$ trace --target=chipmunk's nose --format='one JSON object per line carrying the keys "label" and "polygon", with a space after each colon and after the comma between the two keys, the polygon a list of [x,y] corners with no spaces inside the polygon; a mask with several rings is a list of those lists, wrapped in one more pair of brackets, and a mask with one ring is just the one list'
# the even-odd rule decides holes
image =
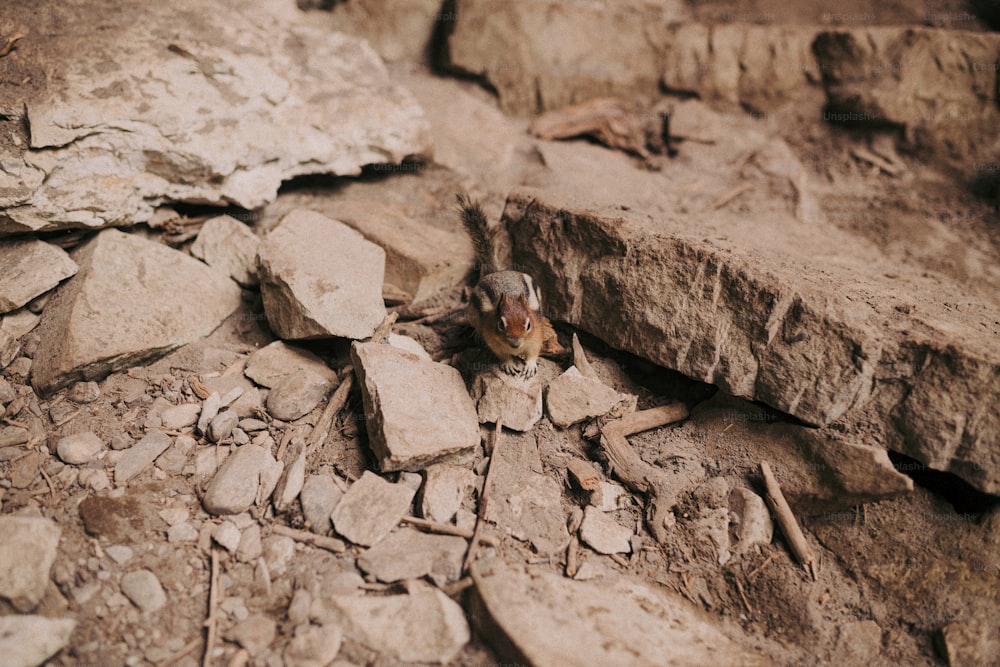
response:
{"label": "chipmunk's nose", "polygon": [[516,350],[522,346],[524,339],[520,337],[516,338],[509,338],[507,342],[511,349]]}

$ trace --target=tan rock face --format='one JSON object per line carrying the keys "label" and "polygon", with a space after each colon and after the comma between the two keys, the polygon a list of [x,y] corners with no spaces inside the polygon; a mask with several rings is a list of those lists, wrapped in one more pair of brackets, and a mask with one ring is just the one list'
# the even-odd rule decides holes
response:
{"label": "tan rock face", "polygon": [[[1000,339],[995,306],[951,291],[952,287],[904,272],[890,279],[865,261],[871,249],[824,226],[822,236],[781,216],[727,221],[726,238],[710,238],[717,221],[710,217],[652,219],[608,207],[586,206],[552,193],[527,191],[510,196],[504,216],[515,242],[515,260],[537,279],[552,314],[596,335],[612,345],[723,388],[733,394],[766,403],[815,425],[866,423],[867,434],[938,469],[951,470],[984,491],[1000,492],[1000,470],[994,465],[1000,445],[1000,415],[982,407],[1000,402]],[[946,304],[950,298],[969,305],[958,314]]]}

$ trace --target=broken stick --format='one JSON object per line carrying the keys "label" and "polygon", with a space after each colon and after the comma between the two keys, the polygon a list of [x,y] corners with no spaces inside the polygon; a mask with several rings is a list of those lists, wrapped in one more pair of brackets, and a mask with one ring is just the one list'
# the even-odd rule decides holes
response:
{"label": "broken stick", "polygon": [[[682,403],[673,403],[640,411],[629,413],[616,420],[610,421],[605,424],[616,424],[616,428],[626,437],[637,433],[671,424],[689,417],[688,407]],[[585,437],[592,438],[598,436],[599,430],[597,423],[592,423],[585,428],[584,433]]]}
{"label": "broken stick", "polygon": [[815,582],[816,578],[816,561],[811,549],[791,509],[788,504],[776,479],[767,461],[761,461],[760,469],[765,481],[767,502],[775,513],[778,524],[785,536],[791,550],[799,562],[810,575]]}
{"label": "broken stick", "polygon": [[332,537],[320,535],[306,531],[293,528],[279,524],[272,525],[272,532],[284,536],[288,537],[298,542],[321,548],[334,553],[343,553],[346,549],[346,545],[342,540]]}
{"label": "broken stick", "polygon": [[217,619],[216,612],[219,602],[219,550],[214,547],[211,551],[211,567],[208,616],[205,622],[207,629],[207,634],[202,663],[202,667],[211,667],[211,657],[216,639],[217,627]]}
{"label": "broken stick", "polygon": [[467,530],[451,524],[447,524],[411,516],[403,516],[402,521],[415,527],[420,528],[432,533],[456,536],[468,539],[474,537],[474,531]]}

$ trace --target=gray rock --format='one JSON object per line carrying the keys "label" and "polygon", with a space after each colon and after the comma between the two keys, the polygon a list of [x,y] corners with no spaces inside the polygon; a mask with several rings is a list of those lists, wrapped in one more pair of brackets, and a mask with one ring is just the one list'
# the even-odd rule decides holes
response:
{"label": "gray rock", "polygon": [[224,462],[206,489],[203,499],[203,506],[208,513],[216,515],[238,514],[250,508],[257,499],[262,475],[276,462],[269,452],[258,446],[250,444],[237,448]]}
{"label": "gray rock", "polygon": [[88,431],[63,437],[58,441],[56,450],[60,459],[66,463],[79,465],[86,463],[93,459],[104,447],[103,443],[97,435]]}
{"label": "gray rock", "polygon": [[412,337],[399,334],[391,333],[386,337],[386,342],[393,346],[416,355],[428,361],[433,361],[432,357],[420,343]]}
{"label": "gray rock", "polygon": [[170,543],[193,542],[199,539],[199,534],[195,527],[186,521],[172,526],[167,530],[167,538]]}
{"label": "gray rock", "polygon": [[632,530],[620,524],[607,514],[593,506],[588,506],[584,512],[584,517],[580,527],[580,539],[601,554],[627,553],[631,552],[630,540],[633,534]]}
{"label": "gray rock", "polygon": [[287,378],[307,371],[322,377],[332,384],[337,381],[337,375],[321,358],[303,349],[278,340],[252,353],[248,358],[244,373],[249,378],[259,385],[270,388],[275,387]]}
{"label": "gray rock", "polygon": [[773,538],[774,528],[769,509],[762,498],[748,489],[740,487],[732,488],[729,498],[729,524],[730,541],[733,546],[733,551],[738,553],[743,552],[757,544],[769,544]]}
{"label": "gray rock", "polygon": [[618,405],[631,403],[634,409],[635,398],[617,392],[596,379],[585,377],[574,366],[550,383],[546,391],[546,407],[553,423],[562,428],[581,422],[587,419],[604,415],[610,412]]}
{"label": "gray rock", "polygon": [[498,527],[500,531],[531,543],[535,551],[542,555],[552,554],[564,548],[569,538],[562,506],[562,488],[556,480],[539,472],[543,469],[535,438],[529,434],[512,433],[504,436],[501,447],[493,453],[489,486],[485,493],[494,498],[503,498],[504,502],[487,504],[484,518]]}
{"label": "gray rock", "polygon": [[300,496],[300,502],[305,520],[309,529],[313,532],[324,535],[332,529],[331,514],[343,495],[340,489],[329,474],[316,474],[306,477]]}
{"label": "gray rock", "polygon": [[158,578],[151,570],[142,569],[124,574],[121,581],[121,591],[131,601],[144,612],[155,612],[164,606],[167,601],[167,597]]}
{"label": "gray rock", "polygon": [[460,537],[428,534],[411,528],[401,528],[380,541],[358,557],[357,564],[360,569],[386,583],[419,578],[430,575],[436,581],[455,581],[461,576],[463,560],[468,547],[466,540]]}
{"label": "gray rock", "polygon": [[0,403],[5,405],[8,404],[15,399],[16,395],[13,387],[6,378],[0,377]]}
{"label": "gray rock", "polygon": [[171,444],[171,438],[161,431],[150,431],[137,443],[125,451],[116,464],[114,474],[115,484],[120,487],[139,474],[152,464]]}
{"label": "gray rock", "polygon": [[361,388],[370,445],[383,471],[418,470],[434,463],[459,463],[470,459],[473,449],[480,443],[479,424],[474,405],[457,370],[441,363],[430,362],[388,345],[369,343],[355,343],[351,349],[351,355]]}
{"label": "gray rock", "polygon": [[335,624],[318,626],[307,624],[300,624],[295,629],[294,636],[286,645],[282,655],[286,667],[326,667],[332,663],[340,650],[343,638],[343,633],[339,626]]}
{"label": "gray rock", "polygon": [[0,655],[4,655],[4,664],[8,667],[38,667],[66,646],[77,622],[71,618],[56,619],[30,615],[0,615]]}
{"label": "gray rock", "polygon": [[75,274],[79,268],[65,251],[58,247],[37,239],[28,238],[0,239],[0,264],[4,269],[0,274],[0,314],[15,310],[26,304],[37,296],[53,288],[63,280]]}
{"label": "gray rock", "polygon": [[72,401],[78,403],[90,403],[96,400],[100,397],[100,389],[98,383],[92,382],[76,382],[71,386],[67,396]]}
{"label": "gray rock", "polygon": [[284,573],[295,554],[295,542],[291,538],[281,535],[270,535],[262,540],[262,553],[272,576],[278,576]]}
{"label": "gray rock", "polygon": [[[64,38],[86,45],[72,54],[46,53],[36,62],[43,69],[62,72],[61,80],[48,83],[46,93],[25,99],[26,118],[16,115],[12,122],[30,126],[28,145],[5,148],[0,157],[9,175],[0,233],[62,228],[126,225],[150,219],[155,207],[170,200],[257,208],[273,200],[282,181],[306,173],[360,174],[362,165],[401,161],[406,156],[431,153],[424,114],[406,91],[390,83],[383,63],[363,40],[310,23],[295,6],[230,6],[220,2],[207,8],[208,18],[189,26],[184,42],[165,48],[162,36],[180,13],[207,11],[203,3],[185,0],[169,10],[157,5],[136,4],[121,8],[108,18],[107,31],[96,37],[56,1],[38,7],[66,27]],[[327,65],[316,69],[300,61],[302,48]],[[294,43],[269,39],[275,34],[295,34]],[[155,87],[143,85],[149,72],[159,73]],[[117,68],[103,68],[106,62],[118,62]]]}
{"label": "gray rock", "polygon": [[218,392],[212,391],[202,404],[201,411],[197,423],[197,428],[199,432],[207,435],[212,421],[218,414],[221,404],[221,397]]}
{"label": "gray rock", "polygon": [[134,552],[132,548],[124,545],[110,545],[104,549],[105,553],[120,566],[125,564],[133,558]]}
{"label": "gray rock", "polygon": [[5,447],[15,446],[26,443],[30,440],[30,432],[26,429],[14,426],[5,426],[0,428],[0,446]]}
{"label": "gray rock", "polygon": [[759,654],[753,639],[744,635],[738,626],[732,625],[725,634],[718,627],[723,619],[709,616],[682,598],[625,578],[605,578],[599,583],[574,581],[550,572],[510,568],[496,561],[476,562],[472,568],[476,596],[483,612],[478,629],[497,652],[500,661],[521,660],[537,667],[553,667],[557,665],[685,665],[705,667],[729,665],[761,666],[774,663]]}
{"label": "gray rock", "polygon": [[101,491],[110,488],[111,484],[110,479],[104,470],[98,470],[85,468],[80,470],[78,480],[81,485],[93,491]]}
{"label": "gray rock", "polygon": [[240,289],[230,279],[186,255],[160,244],[114,230],[104,230],[73,253],[81,271],[58,289],[44,310],[39,328],[40,342],[32,375],[33,386],[46,393],[78,380],[97,380],[113,371],[134,366],[159,357],[176,348],[199,339],[214,330],[240,304]]}
{"label": "gray rock", "polygon": [[543,416],[543,391],[545,383],[543,378],[537,375],[530,379],[509,376],[497,367],[491,367],[488,371],[476,374],[472,385],[471,394],[476,403],[477,412],[480,423],[496,423],[497,419],[502,419],[503,426],[512,430],[523,432],[529,431]]}
{"label": "gray rock", "polygon": [[211,421],[209,426],[207,436],[214,442],[219,442],[229,437],[232,433],[239,420],[239,418],[235,411],[225,410],[216,415]]}
{"label": "gray rock", "polygon": [[[821,221],[822,234],[785,214],[728,220],[725,243],[703,240],[721,230],[719,218],[652,219],[646,215],[602,205],[586,206],[553,192],[512,193],[504,215],[512,232],[516,262],[536,278],[552,316],[583,328],[612,345],[749,399],[762,401],[814,425],[841,423],[842,431],[876,439],[931,466],[953,472],[985,492],[1000,492],[1000,467],[993,464],[1000,441],[988,434],[1000,432],[1000,411],[975,411],[972,405],[1000,403],[1000,376],[986,370],[1000,364],[1000,344],[994,308],[946,281],[932,284],[901,265],[902,277],[887,280],[881,251]],[[946,305],[952,297],[969,304],[957,320]],[[954,438],[956,413],[964,420],[958,447],[944,446]],[[699,287],[692,293],[692,276],[699,276]],[[934,350],[925,360],[917,350]]]}
{"label": "gray rock", "polygon": [[305,442],[293,437],[292,444],[286,452],[285,459],[288,463],[285,467],[273,493],[272,501],[276,512],[285,512],[298,497],[304,486],[306,465],[306,453]]}
{"label": "gray rock", "polygon": [[205,222],[190,249],[192,255],[201,259],[210,266],[227,274],[234,280],[244,286],[253,286],[257,284],[256,267],[256,255],[260,239],[244,224],[227,215],[222,215],[210,219]]}
{"label": "gray rock", "polygon": [[266,616],[257,614],[252,615],[236,624],[225,633],[225,638],[238,644],[247,650],[251,656],[256,656],[264,652],[275,639],[277,632],[276,621]]}
{"label": "gray rock", "polygon": [[470,631],[462,608],[439,590],[423,588],[407,595],[371,596],[331,596],[321,602],[322,607],[315,616],[323,623],[339,623],[344,628],[345,638],[358,642],[389,660],[407,663],[448,663],[455,659],[462,648],[470,639]]}
{"label": "gray rock", "polygon": [[239,428],[248,433],[254,433],[267,429],[267,422],[253,418],[244,418],[239,421],[238,426]]}
{"label": "gray rock", "polygon": [[227,520],[222,522],[212,530],[212,539],[231,553],[235,553],[240,544],[241,532],[232,521]]}
{"label": "gray rock", "polygon": [[241,537],[236,552],[237,560],[244,563],[253,563],[263,554],[263,547],[260,528],[258,524],[254,523],[242,531]]}
{"label": "gray rock", "polygon": [[273,417],[285,421],[292,421],[305,415],[314,409],[327,394],[331,387],[330,382],[320,375],[307,371],[287,377],[273,388],[268,395],[267,402],[268,413]]}
{"label": "gray rock", "polygon": [[167,408],[160,413],[160,416],[163,428],[170,430],[177,430],[194,425],[197,421],[202,409],[201,405],[197,403],[188,403]]}
{"label": "gray rock", "polygon": [[312,211],[296,210],[285,215],[280,224],[265,237],[258,250],[258,270],[264,307],[271,329],[284,339],[306,339],[336,336],[357,339],[369,337],[386,314],[381,292],[385,267],[385,251],[345,225]]}
{"label": "gray rock", "polygon": [[32,611],[43,598],[49,583],[49,573],[56,556],[61,530],[54,522],[48,519],[18,516],[2,516],[0,520],[0,534],[4,535],[0,543],[0,597],[9,601],[18,612],[25,613]]}
{"label": "gray rock", "polygon": [[422,517],[447,524],[453,519],[460,508],[463,500],[476,483],[476,474],[468,468],[443,464],[428,466],[424,472],[425,478],[420,492],[419,501]]}
{"label": "gray rock", "polygon": [[23,337],[33,329],[41,321],[39,316],[24,308],[0,317],[0,369],[9,367],[21,351]]}
{"label": "gray rock", "polygon": [[364,546],[370,546],[382,539],[396,526],[409,509],[414,495],[413,490],[401,484],[393,484],[366,470],[361,478],[352,484],[333,510],[331,520],[336,531],[352,542]]}

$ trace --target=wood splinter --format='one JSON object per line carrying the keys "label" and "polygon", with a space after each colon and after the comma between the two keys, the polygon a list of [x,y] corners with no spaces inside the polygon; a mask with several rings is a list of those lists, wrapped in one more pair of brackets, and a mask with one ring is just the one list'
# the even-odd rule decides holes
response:
{"label": "wood splinter", "polygon": [[816,567],[816,561],[812,551],[769,465],[766,461],[760,461],[760,469],[766,485],[766,500],[774,512],[779,526],[786,539],[791,550],[799,562],[815,582],[817,578]]}

